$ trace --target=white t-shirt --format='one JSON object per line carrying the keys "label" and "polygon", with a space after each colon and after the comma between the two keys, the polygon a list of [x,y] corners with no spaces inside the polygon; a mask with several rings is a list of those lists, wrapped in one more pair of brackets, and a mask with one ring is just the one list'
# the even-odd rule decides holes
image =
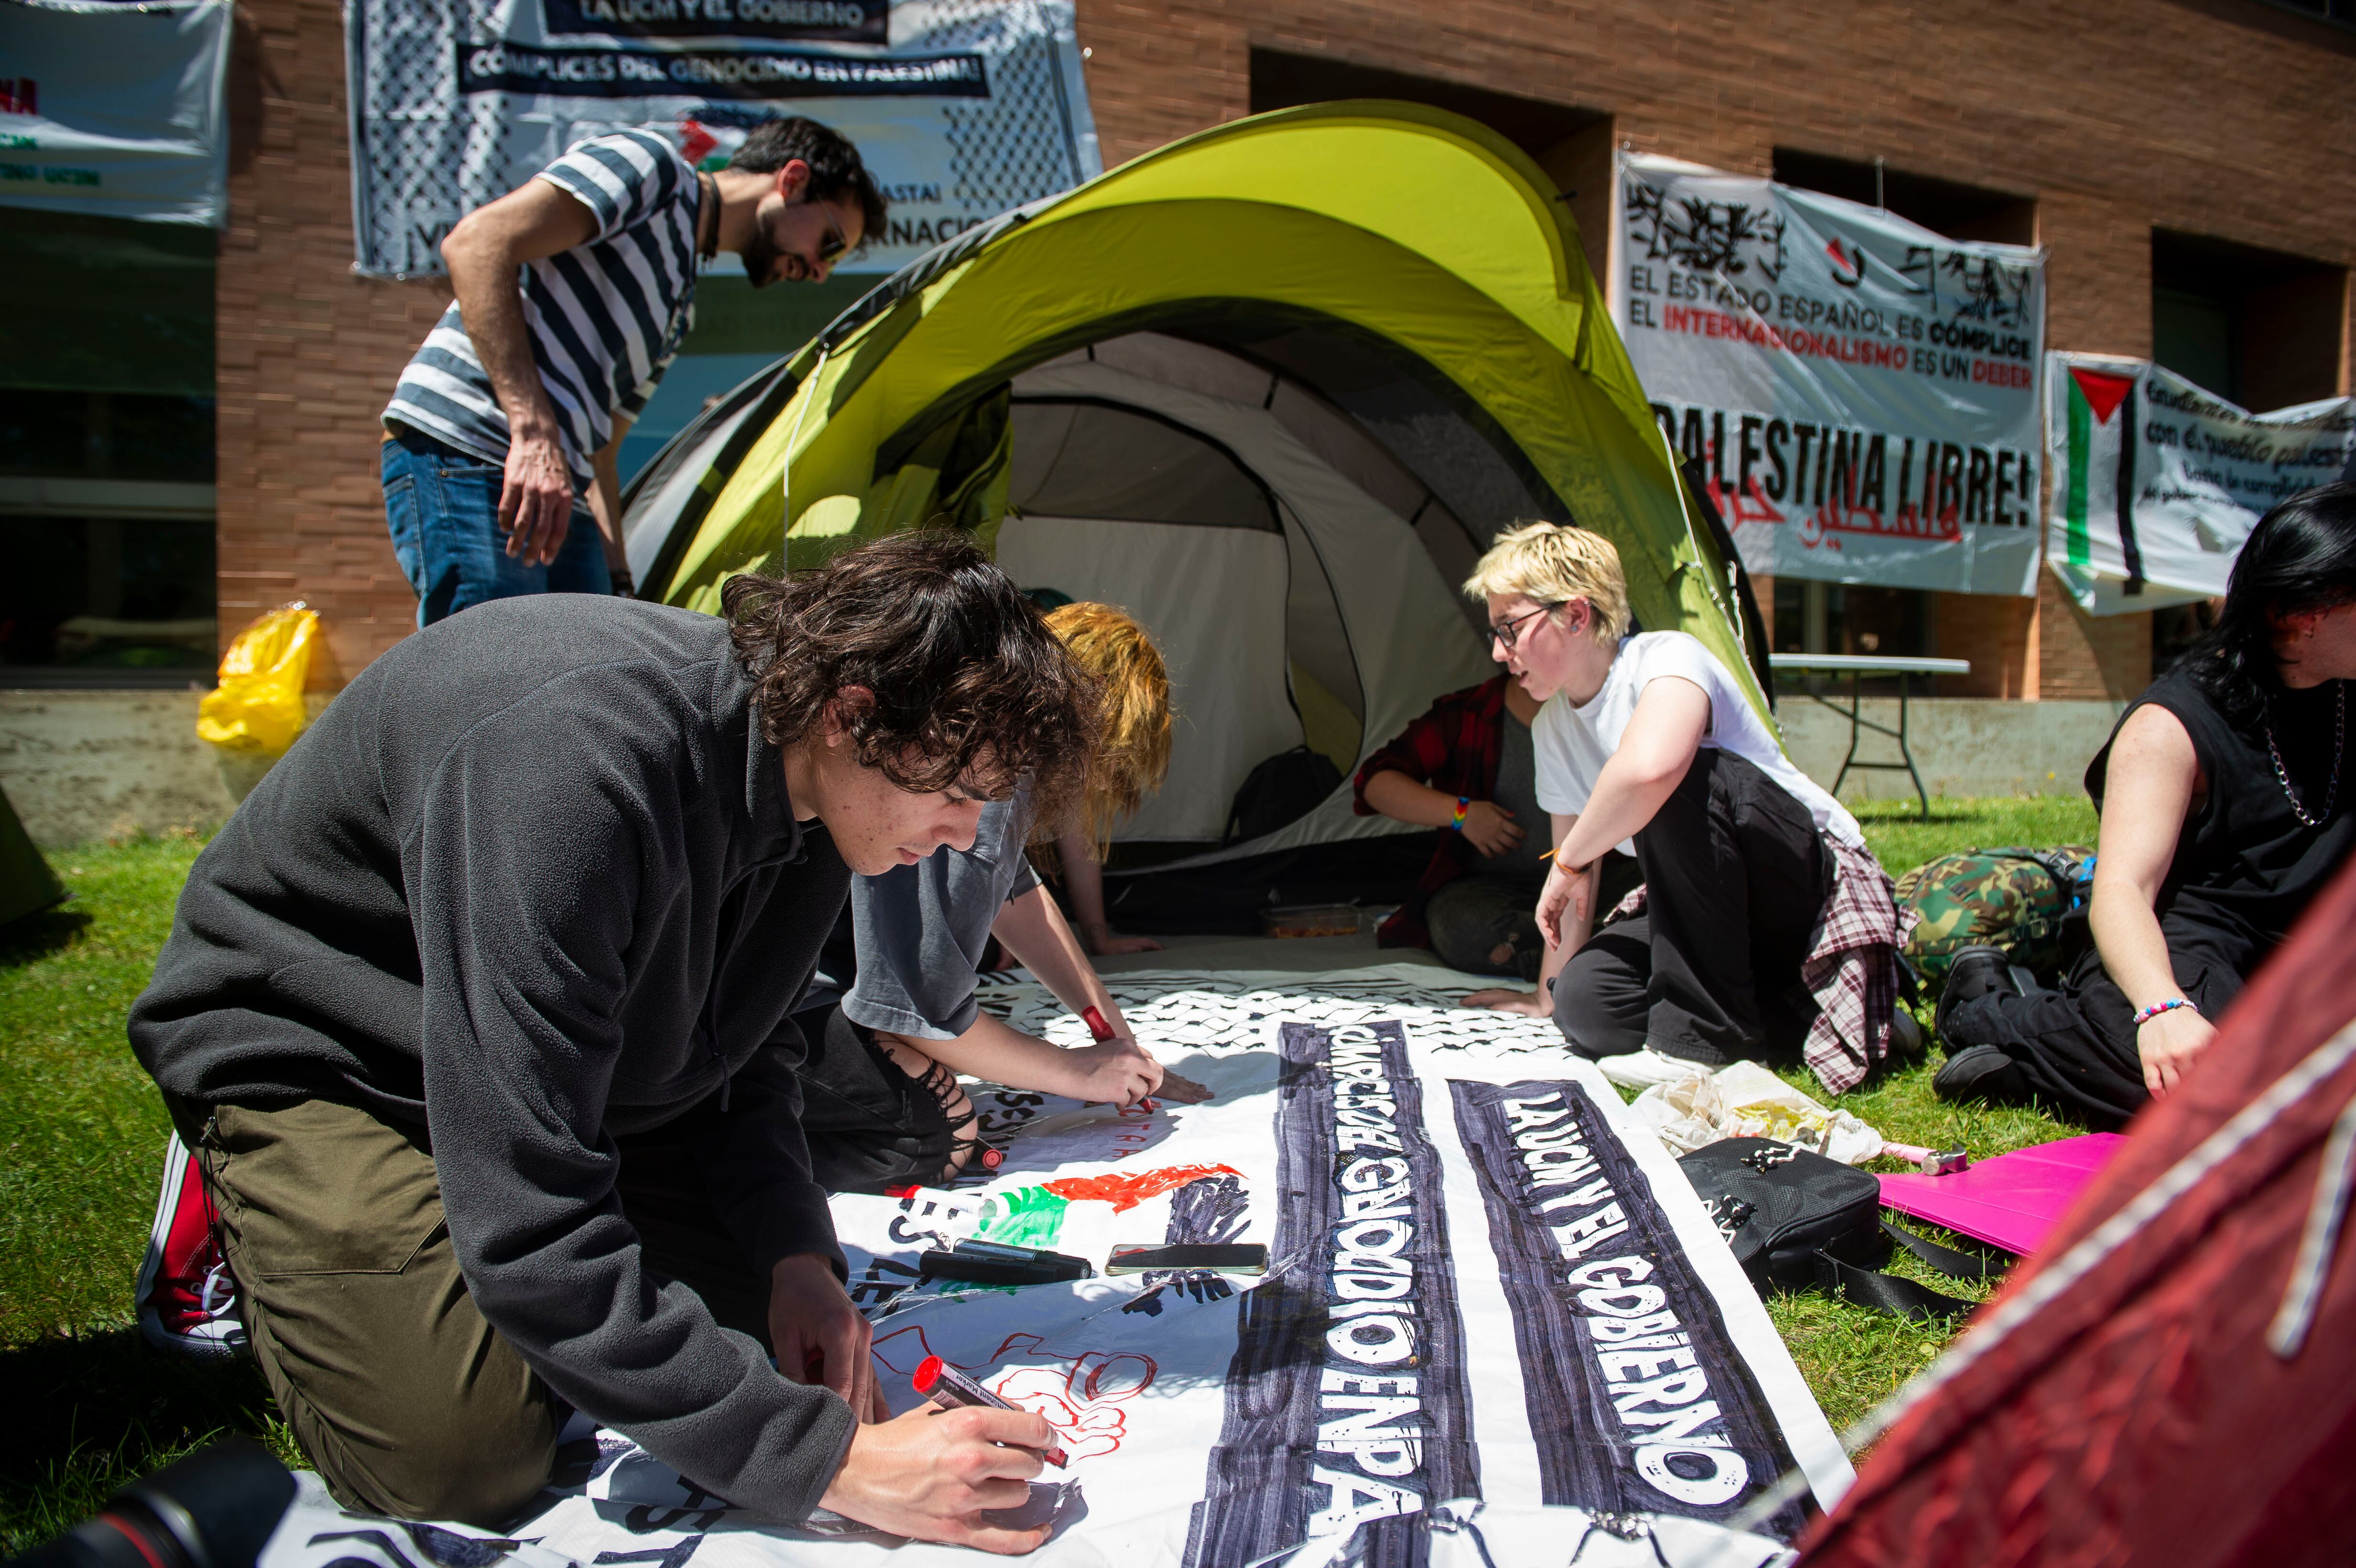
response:
{"label": "white t-shirt", "polygon": [[[1700,745],[1726,750],[1751,762],[1809,810],[1819,830],[1855,846],[1863,844],[1858,822],[1833,796],[1791,763],[1735,680],[1702,643],[1684,632],[1656,632],[1624,637],[1600,692],[1583,706],[1574,707],[1560,694],[1544,703],[1532,727],[1539,805],[1549,813],[1573,816],[1584,811],[1602,766],[1615,753],[1644,686],[1662,677],[1678,677],[1698,686],[1709,699],[1710,717]],[[1634,855],[1633,839],[1615,846],[1622,854]]]}

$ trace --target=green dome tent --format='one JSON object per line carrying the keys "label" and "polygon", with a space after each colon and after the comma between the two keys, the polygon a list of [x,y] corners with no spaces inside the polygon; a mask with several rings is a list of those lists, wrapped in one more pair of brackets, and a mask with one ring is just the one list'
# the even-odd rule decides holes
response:
{"label": "green dome tent", "polygon": [[[1024,585],[1124,605],[1153,632],[1170,660],[1181,720],[1170,785],[1119,837],[1207,848],[1220,843],[1229,797],[1258,761],[1305,742],[1344,774],[1437,696],[1494,673],[1480,626],[1454,586],[1497,530],[1534,516],[1601,531],[1619,548],[1640,624],[1692,632],[1757,690],[1757,618],[1739,613],[1731,547],[1679,479],[1551,183],[1523,153],[1472,121],[1413,104],[1347,101],[1263,114],[1195,135],[957,237],[882,284],[801,350],[706,410],[632,484],[624,529],[640,593],[709,612],[733,572],[805,568],[859,540],[923,525],[970,529]],[[1210,859],[1410,829],[1350,812],[1346,785],[1303,818]]]}

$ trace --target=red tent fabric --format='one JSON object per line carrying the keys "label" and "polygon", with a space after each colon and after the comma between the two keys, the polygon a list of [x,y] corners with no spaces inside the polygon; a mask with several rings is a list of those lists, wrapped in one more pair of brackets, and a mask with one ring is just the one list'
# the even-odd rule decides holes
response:
{"label": "red tent fabric", "polygon": [[2356,864],[2346,868],[2232,1009],[2201,1063],[2179,1090],[2133,1122],[2127,1146],[1975,1325],[1914,1388],[1848,1495],[1805,1539],[1803,1568],[1955,1564],[1957,1568],[2351,1564],[2356,1552],[2356,1223],[2344,1224],[2356,1133]]}

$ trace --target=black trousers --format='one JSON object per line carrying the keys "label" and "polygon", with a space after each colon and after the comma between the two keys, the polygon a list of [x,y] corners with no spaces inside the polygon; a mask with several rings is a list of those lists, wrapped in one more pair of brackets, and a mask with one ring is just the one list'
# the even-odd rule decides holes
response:
{"label": "black trousers", "polygon": [[[2073,964],[2062,987],[2018,996],[1994,993],[1957,1006],[1947,1019],[1943,1038],[1950,1054],[1977,1043],[1998,1046],[2019,1066],[2025,1091],[2098,1127],[2113,1127],[2134,1115],[2147,1101],[2130,1001],[2108,976],[2097,951],[2090,946]],[[2163,914],[2160,923],[2177,984],[2207,1019],[2218,1020],[2268,949],[2255,938],[2228,934]]]}
{"label": "black trousers", "polygon": [[1818,1010],[1801,980],[1801,965],[1833,885],[1834,868],[1808,809],[1752,763],[1713,747],[1697,752],[1684,779],[1633,841],[1647,892],[1644,912],[1599,930],[1567,963],[1555,982],[1553,1017],[1573,1049],[1593,1059],[1652,1048],[1714,1066],[1734,1060],[1797,1052]]}
{"label": "black trousers", "polygon": [[837,1005],[796,1015],[809,1052],[798,1072],[804,1101],[802,1123],[815,1179],[830,1192],[880,1192],[894,1186],[937,1184],[954,1173],[950,1162],[958,1135],[971,1129],[953,1122],[948,1107],[956,1093],[955,1076],[938,1062],[925,1079],[912,1078],[877,1043],[873,1030],[848,1019]]}

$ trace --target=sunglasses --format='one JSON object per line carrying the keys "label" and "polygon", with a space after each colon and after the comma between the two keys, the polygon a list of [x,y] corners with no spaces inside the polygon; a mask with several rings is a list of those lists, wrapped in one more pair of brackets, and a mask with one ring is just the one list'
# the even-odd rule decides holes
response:
{"label": "sunglasses", "polygon": [[1520,635],[1521,624],[1561,607],[1569,601],[1545,604],[1492,626],[1492,635],[1509,652],[1516,647]]}
{"label": "sunglasses", "polygon": [[830,265],[844,253],[847,248],[847,241],[827,208],[812,201],[827,222],[827,230],[818,249],[818,261],[824,265]]}

